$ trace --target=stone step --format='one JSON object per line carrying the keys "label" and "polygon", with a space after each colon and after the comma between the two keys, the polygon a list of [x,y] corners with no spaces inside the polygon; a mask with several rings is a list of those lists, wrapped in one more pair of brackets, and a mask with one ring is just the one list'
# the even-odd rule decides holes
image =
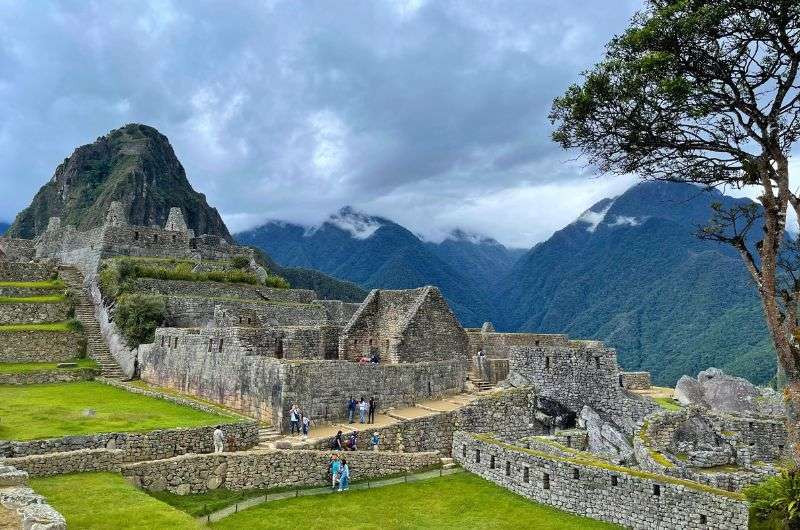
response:
{"label": "stone step", "polygon": [[457,466],[455,463],[451,462],[449,463],[441,465],[443,470],[450,469],[457,467]]}
{"label": "stone step", "polygon": [[443,465],[451,463],[454,461],[453,458],[449,457],[441,457],[440,460],[442,464]]}

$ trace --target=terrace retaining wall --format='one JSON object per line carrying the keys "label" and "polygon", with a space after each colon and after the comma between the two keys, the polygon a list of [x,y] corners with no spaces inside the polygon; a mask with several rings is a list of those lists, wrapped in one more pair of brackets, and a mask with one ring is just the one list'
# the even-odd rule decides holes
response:
{"label": "terrace retaining wall", "polygon": [[99,370],[92,368],[78,368],[76,369],[58,369],[30,372],[8,373],[0,373],[0,385],[26,385],[41,384],[66,383],[91,380],[99,374]]}
{"label": "terrace retaining wall", "polygon": [[58,322],[66,320],[70,314],[71,310],[70,303],[66,302],[44,303],[34,303],[24,302],[4,303],[0,304],[0,325],[20,323],[26,324]]}
{"label": "terrace retaining wall", "polygon": [[83,336],[77,332],[57,331],[5,331],[0,333],[0,362],[19,363],[42,362],[64,362],[80,356],[85,348]]}

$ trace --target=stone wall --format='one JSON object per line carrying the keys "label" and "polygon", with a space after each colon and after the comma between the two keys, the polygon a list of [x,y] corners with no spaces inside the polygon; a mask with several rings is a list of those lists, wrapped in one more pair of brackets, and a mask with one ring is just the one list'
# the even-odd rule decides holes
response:
{"label": "stone wall", "polygon": [[9,373],[0,373],[0,385],[22,385],[64,383],[91,380],[99,374],[99,370],[90,368],[81,368],[77,369],[59,369],[29,372]]}
{"label": "stone wall", "polygon": [[620,386],[620,374],[615,350],[604,347],[602,343],[594,341],[567,341],[563,339],[533,347],[512,347],[510,353],[510,380],[514,378],[521,379],[537,388],[541,395],[557,401],[577,413],[585,406],[591,407],[606,420],[618,425],[626,434],[631,435],[638,430],[647,415],[660,409],[655,402],[628,392]]}
{"label": "stone wall", "polygon": [[49,303],[32,303],[28,302],[14,303],[4,303],[0,304],[0,325],[17,323],[21,324],[58,322],[66,320],[70,314],[72,309],[69,303],[65,302]]}
{"label": "stone wall", "polygon": [[[349,396],[369,398],[374,395],[379,401],[379,410],[391,407],[407,406],[423,400],[440,398],[444,396],[460,393],[463,389],[466,364],[457,360],[446,361],[408,364],[361,364],[348,361],[327,361],[288,363],[285,369],[283,411],[282,418],[288,418],[288,410],[292,403],[298,403],[306,413],[310,413],[312,420],[320,422],[339,420],[347,417],[346,403]],[[288,422],[283,427],[288,428]]]}
{"label": "stone wall", "polygon": [[[273,452],[257,452],[227,453],[208,455],[188,455],[167,460],[145,462],[127,465],[122,468],[122,474],[135,485],[149,491],[159,491],[166,490],[177,494],[202,493],[212,489],[225,488],[233,491],[287,487],[301,487],[329,485],[328,468],[331,452],[322,451],[282,450]],[[345,454],[351,473],[351,481],[405,473],[439,464],[439,456],[434,453],[404,453],[362,451]]]}
{"label": "stone wall", "polygon": [[57,270],[53,265],[45,263],[33,262],[18,262],[0,261],[0,281],[13,281],[18,282],[45,281],[53,279],[57,276]]}
{"label": "stone wall", "polygon": [[32,261],[35,257],[35,249],[33,240],[23,239],[4,237],[0,237],[0,260],[15,261]]}
{"label": "stone wall", "polygon": [[[361,448],[366,447],[370,433],[374,430],[379,430],[381,438],[381,448],[397,451],[436,451],[442,454],[450,454],[454,433],[460,430],[483,433],[492,433],[505,440],[514,440],[547,433],[549,429],[537,419],[538,400],[536,394],[530,389],[511,389],[481,396],[465,406],[452,411],[437,413],[376,428],[372,427],[362,433]],[[331,447],[333,436],[315,443],[318,449],[327,449]]]}
{"label": "stone wall", "polygon": [[5,331],[0,334],[0,362],[62,362],[70,360],[81,355],[85,349],[82,335],[74,332],[36,331]]}
{"label": "stone wall", "polygon": [[571,459],[516,447],[458,431],[453,440],[453,456],[465,469],[533,501],[550,505],[572,513],[606,521],[635,529],[705,529],[746,530],[748,526],[748,505],[741,496],[668,477],[606,464],[600,466],[587,459]]}
{"label": "stone wall", "polygon": [[[0,441],[0,457],[11,458],[75,451],[89,449],[118,449],[123,451],[123,460],[128,462],[155,459],[167,458],[186,453],[205,453],[213,451],[212,434],[215,426],[202,427],[166,429],[137,433],[103,433],[88,435],[69,436],[58,438],[24,441]],[[258,423],[252,422],[225,423],[222,428],[226,435],[226,441],[229,437],[236,450],[246,450],[258,444]]]}
{"label": "stone wall", "polygon": [[173,231],[155,227],[133,226],[124,226],[105,226],[102,241],[104,257],[115,255],[158,257],[188,257],[190,253],[190,233],[178,230]]}
{"label": "stone wall", "polygon": [[28,486],[28,473],[8,465],[0,464],[0,505],[10,511],[18,513],[21,519],[20,523],[23,530],[66,530],[67,526],[64,517],[51,506],[47,502],[43,496],[38,494]]}
{"label": "stone wall", "polygon": [[476,355],[478,351],[482,349],[488,358],[509,359],[512,347],[532,347],[561,345],[568,346],[570,341],[566,335],[554,334],[514,333],[487,332],[477,328],[467,329],[469,341],[469,350],[472,355]]}
{"label": "stone wall", "polygon": [[313,291],[296,289],[280,289],[243,283],[203,282],[180,280],[164,280],[149,278],[138,278],[135,282],[135,291],[140,292],[150,292],[173,296],[188,296],[206,298],[222,298],[248,300],[257,300],[302,303],[309,303],[317,298]]}
{"label": "stone wall", "polygon": [[15,458],[9,458],[5,460],[6,463],[27,472],[31,476],[37,477],[86,472],[116,472],[120,470],[121,466],[126,460],[125,451],[118,449],[81,449],[73,451],[58,453],[41,454]]}
{"label": "stone wall", "polygon": [[630,390],[643,390],[651,388],[651,377],[649,372],[621,372],[619,376],[620,384],[623,388]]}

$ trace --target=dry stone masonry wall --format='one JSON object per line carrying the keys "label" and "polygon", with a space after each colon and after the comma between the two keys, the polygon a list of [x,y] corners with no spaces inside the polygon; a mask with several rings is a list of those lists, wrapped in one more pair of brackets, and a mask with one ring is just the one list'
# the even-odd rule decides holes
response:
{"label": "dry stone masonry wall", "polygon": [[26,324],[60,322],[66,320],[70,314],[71,310],[70,304],[66,302],[50,303],[40,303],[23,302],[19,303],[4,303],[0,304],[0,325],[7,324]]}
{"label": "dry stone masonry wall", "polygon": [[741,496],[664,476],[631,471],[621,467],[593,465],[580,460],[573,460],[499,443],[458,431],[453,440],[453,456],[465,469],[529,499],[572,513],[606,521],[641,530],[708,529],[746,530],[748,526],[748,505]]}
{"label": "dry stone masonry wall", "polygon": [[41,362],[64,362],[79,356],[83,353],[83,343],[82,336],[76,332],[54,331],[2,331],[0,335],[0,362],[18,363]]}

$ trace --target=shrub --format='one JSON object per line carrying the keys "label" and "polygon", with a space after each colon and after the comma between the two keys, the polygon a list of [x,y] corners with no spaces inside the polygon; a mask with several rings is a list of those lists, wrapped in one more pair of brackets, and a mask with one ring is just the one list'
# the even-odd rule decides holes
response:
{"label": "shrub", "polygon": [[751,516],[756,524],[765,522],[767,528],[784,529],[800,529],[800,470],[796,469],[785,471],[779,476],[770,478],[760,483],[745,488],[743,492],[750,502]]}
{"label": "shrub", "polygon": [[280,276],[273,274],[268,274],[264,281],[265,285],[270,287],[286,289],[290,288],[289,282],[284,278]]}
{"label": "shrub", "polygon": [[144,343],[153,342],[155,329],[163,322],[165,315],[165,302],[161,296],[150,294],[127,293],[119,296],[114,313],[114,319],[117,326],[123,335],[129,348],[134,348]]}
{"label": "shrub", "polygon": [[245,256],[235,256],[232,260],[232,264],[233,268],[238,269],[248,269],[250,265],[250,261],[249,257]]}

